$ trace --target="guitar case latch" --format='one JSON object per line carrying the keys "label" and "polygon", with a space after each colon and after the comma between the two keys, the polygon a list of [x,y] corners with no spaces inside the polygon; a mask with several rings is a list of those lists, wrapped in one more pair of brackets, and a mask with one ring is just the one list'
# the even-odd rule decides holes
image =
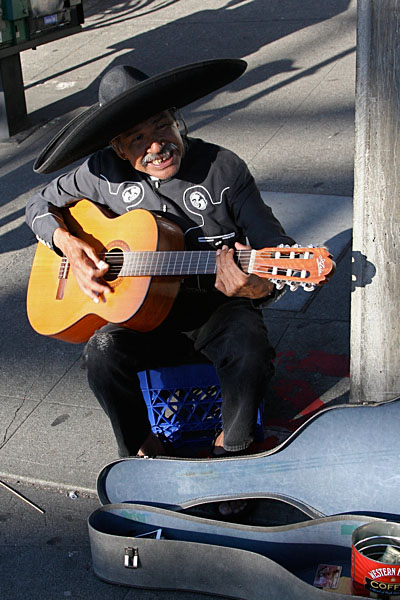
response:
{"label": "guitar case latch", "polygon": [[125,548],[124,561],[124,567],[128,568],[132,568],[134,569],[138,568],[138,563],[139,551],[137,547],[131,548],[133,547],[127,547],[129,548]]}

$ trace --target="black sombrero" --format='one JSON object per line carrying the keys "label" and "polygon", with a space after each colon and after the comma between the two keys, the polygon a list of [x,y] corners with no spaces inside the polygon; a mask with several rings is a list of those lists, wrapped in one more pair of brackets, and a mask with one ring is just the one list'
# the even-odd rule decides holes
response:
{"label": "black sombrero", "polygon": [[66,125],[47,145],[36,160],[33,169],[39,173],[50,173],[66,166],[108,145],[111,140],[123,131],[162,111],[172,107],[181,108],[235,80],[245,71],[248,63],[239,59],[216,59],[186,65],[149,78],[142,72],[129,66],[115,66],[104,74],[99,87],[99,102],[84,111]]}

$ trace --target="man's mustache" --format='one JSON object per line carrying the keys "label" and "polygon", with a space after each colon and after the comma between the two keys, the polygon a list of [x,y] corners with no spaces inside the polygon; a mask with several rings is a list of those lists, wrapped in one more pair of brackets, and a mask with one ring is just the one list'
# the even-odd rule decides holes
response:
{"label": "man's mustache", "polygon": [[165,159],[169,158],[172,152],[179,149],[176,144],[170,142],[166,142],[162,149],[162,151],[158,153],[152,153],[148,154],[142,159],[141,163],[144,168],[148,163],[158,159]]}

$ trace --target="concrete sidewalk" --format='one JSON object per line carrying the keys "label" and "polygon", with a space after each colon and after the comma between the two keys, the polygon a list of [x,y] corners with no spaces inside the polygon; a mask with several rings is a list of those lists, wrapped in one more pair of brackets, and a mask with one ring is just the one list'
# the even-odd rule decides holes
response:
{"label": "concrete sidewalk", "polygon": [[[85,10],[86,20],[83,33],[22,54],[26,94],[32,129],[0,145],[0,214],[1,334],[0,393],[1,401],[0,478],[13,484],[46,509],[45,517],[0,487],[2,533],[0,570],[6,599],[33,598],[160,598],[161,593],[130,590],[101,583],[91,573],[85,519],[96,506],[96,476],[103,466],[117,457],[111,427],[86,384],[86,374],[80,367],[81,347],[38,336],[30,329],[25,310],[25,294],[36,240],[24,223],[24,208],[29,195],[53,176],[36,176],[32,170],[33,159],[55,132],[75,114],[95,101],[99,76],[110,66],[125,61],[152,74],[183,63],[221,56],[243,57],[250,63],[246,74],[228,88],[194,104],[184,111],[191,134],[230,147],[247,161],[267,201],[290,234],[303,244],[328,245],[337,263],[337,272],[329,283],[315,293],[287,293],[280,302],[265,310],[265,319],[277,351],[274,404],[267,407],[267,435],[275,436],[277,442],[286,437],[285,419],[301,418],[324,404],[348,401],[349,327],[353,166],[353,122],[356,0],[334,0],[327,2],[286,0],[206,1],[182,0],[119,2],[88,0]],[[71,489],[79,492],[75,501],[65,495]],[[171,591],[162,598],[177,597]],[[199,595],[179,594],[183,599]]]}

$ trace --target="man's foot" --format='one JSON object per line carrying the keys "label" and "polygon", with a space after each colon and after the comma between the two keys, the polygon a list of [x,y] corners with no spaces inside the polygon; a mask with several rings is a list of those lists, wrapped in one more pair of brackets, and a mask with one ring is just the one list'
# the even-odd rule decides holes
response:
{"label": "man's foot", "polygon": [[226,520],[236,520],[240,521],[248,512],[249,506],[249,501],[244,499],[236,500],[222,502],[218,504],[217,510],[219,515]]}
{"label": "man's foot", "polygon": [[227,454],[227,453],[223,447],[224,435],[223,431],[221,431],[217,436],[215,439],[213,443],[211,455],[214,457],[223,456]]}
{"label": "man's foot", "polygon": [[211,453],[211,457],[225,457],[233,456],[231,457],[243,455],[247,453],[247,449],[236,451],[231,452],[226,450],[223,445],[224,441],[224,433],[222,430],[217,436],[214,441],[212,447]]}
{"label": "man's foot", "polygon": [[172,449],[172,445],[168,440],[164,439],[160,436],[156,435],[151,431],[142,445],[137,454],[137,456],[141,457],[146,456],[150,457],[170,455],[169,456],[173,455]]}

